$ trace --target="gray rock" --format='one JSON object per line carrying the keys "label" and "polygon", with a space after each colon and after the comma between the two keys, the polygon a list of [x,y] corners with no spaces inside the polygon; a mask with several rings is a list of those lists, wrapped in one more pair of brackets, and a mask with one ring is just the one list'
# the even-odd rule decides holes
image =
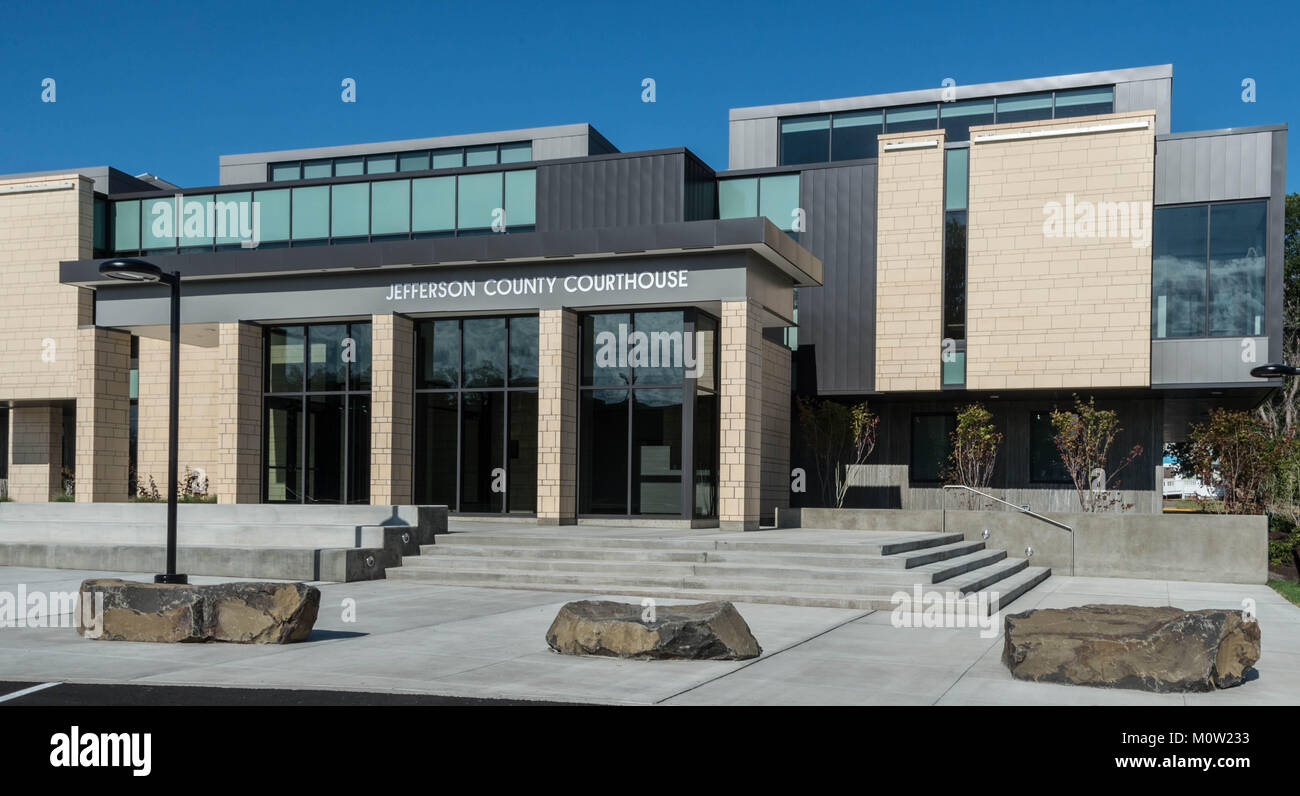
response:
{"label": "gray rock", "polygon": [[1186,611],[1168,606],[1090,605],[1075,608],[1034,610],[1006,616],[1003,661],[1016,679],[1131,689],[1159,692],[1203,692],[1240,685],[1260,654],[1260,629],[1257,621],[1244,621],[1241,610],[1213,609]]}
{"label": "gray rock", "polygon": [[656,605],[654,621],[648,622],[642,620],[643,608],[639,605],[606,601],[576,601],[563,606],[547,632],[546,639],[551,648],[563,654],[591,655],[644,659],[741,660],[760,656],[761,648],[743,618],[730,602],[714,602],[686,605]]}
{"label": "gray rock", "polygon": [[[83,582],[81,605],[92,607],[90,611],[78,610],[78,633],[88,638],[121,641],[182,642],[221,641],[239,643],[289,643],[303,640],[310,634],[318,614],[320,593],[317,588],[300,583],[240,582],[203,585],[156,584],[109,579],[90,579]],[[96,607],[97,595],[102,595],[102,609]]]}

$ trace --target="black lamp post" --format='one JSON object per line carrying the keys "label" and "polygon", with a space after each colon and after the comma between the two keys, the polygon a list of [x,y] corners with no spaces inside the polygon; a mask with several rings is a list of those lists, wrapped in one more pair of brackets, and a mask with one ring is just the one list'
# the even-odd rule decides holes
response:
{"label": "black lamp post", "polygon": [[170,366],[168,480],[166,573],[155,575],[154,583],[188,584],[187,575],[176,573],[177,541],[178,416],[180,325],[180,272],[167,274],[154,264],[136,259],[116,259],[103,262],[98,269],[102,275],[119,280],[135,282],[160,282],[170,286]]}
{"label": "black lamp post", "polygon": [[1300,368],[1278,363],[1272,363],[1263,365],[1253,368],[1250,372],[1250,376],[1261,378],[1268,378],[1286,376],[1293,376],[1300,375]]}

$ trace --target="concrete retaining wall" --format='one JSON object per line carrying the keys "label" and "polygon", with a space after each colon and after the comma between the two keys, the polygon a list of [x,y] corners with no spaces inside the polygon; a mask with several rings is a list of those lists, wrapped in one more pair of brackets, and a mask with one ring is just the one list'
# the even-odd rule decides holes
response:
{"label": "concrete retaining wall", "polygon": [[[183,504],[178,507],[178,569],[187,574],[301,580],[349,581],[382,578],[387,567],[400,566],[403,555],[417,555],[421,544],[433,544],[435,535],[447,532],[447,509],[443,506],[342,506],[255,504]],[[0,503],[0,566],[17,566],[155,572],[164,567],[166,504],[145,503]]]}
{"label": "concrete retaining wall", "polygon": [[[1045,513],[1049,518],[1073,527],[1076,576],[1085,576],[1259,584],[1267,581],[1267,518],[1263,515],[1180,514],[1176,515]],[[981,540],[983,529],[989,529],[988,547],[1006,549],[1011,556],[1023,556],[1026,547],[1033,547],[1032,564],[1051,567],[1057,575],[1070,575],[1071,533],[1021,513],[1010,511],[947,511],[947,531],[963,533],[968,540]],[[938,510],[912,511],[864,509],[805,509],[782,512],[781,523],[789,527],[886,531],[940,531],[942,514]]]}
{"label": "concrete retaining wall", "polygon": [[[877,503],[873,505],[910,511],[941,508],[942,490],[937,486],[913,486],[910,480],[908,465],[863,464],[847,467],[851,487],[887,488],[897,495],[897,502]],[[993,488],[985,490],[996,497],[1018,505],[1029,505],[1036,513],[1079,511],[1078,493],[1072,486],[1056,487],[1016,488],[1007,489]],[[1161,492],[1154,490],[1118,490],[1119,503],[1125,507],[1125,513],[1160,514],[1163,508]],[[963,494],[951,494],[948,499],[949,508],[967,506],[963,501],[975,497]],[[1163,468],[1156,467],[1155,483],[1160,486],[1163,476]],[[846,500],[851,504],[855,496],[852,488]]]}

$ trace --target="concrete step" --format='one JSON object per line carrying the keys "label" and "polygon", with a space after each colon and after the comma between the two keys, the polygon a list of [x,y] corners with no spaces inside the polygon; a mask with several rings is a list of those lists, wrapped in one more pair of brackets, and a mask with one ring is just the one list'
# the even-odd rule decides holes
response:
{"label": "concrete step", "polygon": [[[557,583],[538,583],[520,585],[498,580],[477,581],[467,578],[454,582],[438,579],[430,580],[422,570],[401,567],[387,570],[388,579],[478,588],[517,589],[572,593],[588,595],[612,595],[708,601],[718,600],[811,607],[828,607],[861,610],[892,610],[896,605],[892,594],[850,594],[785,592],[766,592],[749,589],[661,587],[602,582],[596,579],[580,585]],[[1024,586],[1021,593],[1047,577],[1051,571],[1046,571],[1040,578]],[[1002,597],[1000,605],[1007,606],[1013,598]],[[968,599],[978,599],[977,595],[968,595]],[[990,599],[990,605],[997,604]]]}
{"label": "concrete step", "polygon": [[[726,563],[778,566],[786,565],[809,569],[842,568],[861,568],[881,570],[902,570],[914,565],[913,553],[890,556],[871,554],[854,555],[827,553],[793,553],[758,550],[667,550],[647,548],[530,547],[526,546],[514,547],[492,545],[440,544],[420,545],[420,556],[449,559],[460,557],[541,560],[563,560]],[[946,546],[942,554],[943,558],[954,557],[965,551],[975,551],[983,548],[983,542]]]}
{"label": "concrete step", "polygon": [[1005,557],[993,564],[973,570],[945,581],[942,584],[945,589],[956,590],[962,593],[978,592],[986,589],[995,590],[994,585],[1000,581],[1020,572],[1028,567],[1028,559]]}
{"label": "concrete step", "polygon": [[566,536],[534,534],[497,534],[473,532],[443,534],[437,538],[436,545],[500,546],[508,547],[649,549],[685,551],[720,551],[786,553],[809,553],[888,556],[900,553],[961,543],[965,540],[962,534],[943,534],[935,533],[901,534],[893,538],[887,537],[848,543],[801,542],[795,541],[769,542],[744,538],[762,534],[729,534],[725,537],[699,538],[648,537],[642,538],[587,536]]}
{"label": "concrete step", "polygon": [[[482,555],[426,555],[405,558],[403,566],[433,569],[470,570],[492,572],[561,572],[574,574],[597,573],[667,577],[705,576],[817,582],[840,581],[855,586],[868,580],[891,584],[911,584],[919,578],[902,568],[873,570],[863,567],[807,567],[800,564],[778,564],[761,561],[736,562],[694,561],[650,561],[639,559],[599,560],[539,557],[534,559],[495,556],[488,552]],[[970,562],[964,567],[973,569],[979,562]],[[929,573],[922,573],[919,577],[925,579]]]}
{"label": "concrete step", "polygon": [[900,592],[940,593],[946,599],[976,602],[983,591],[994,606],[1011,602],[1051,573],[1043,568],[1029,569],[1027,559],[1009,559],[1005,550],[987,549],[982,541],[966,541],[961,535],[932,533],[864,534],[862,542],[830,540],[810,533],[807,543],[783,534],[778,541],[761,541],[762,534],[714,534],[704,538],[681,536],[560,535],[487,531],[440,535],[434,544],[420,545],[420,556],[406,556],[401,567],[388,570],[388,578],[461,586],[747,601],[873,609],[893,608]]}
{"label": "concrete step", "polygon": [[1026,567],[1017,573],[998,582],[987,590],[991,592],[996,591],[999,599],[990,601],[990,613],[996,612],[1011,604],[1018,598],[1047,579],[1051,574],[1050,568],[1044,567]]}

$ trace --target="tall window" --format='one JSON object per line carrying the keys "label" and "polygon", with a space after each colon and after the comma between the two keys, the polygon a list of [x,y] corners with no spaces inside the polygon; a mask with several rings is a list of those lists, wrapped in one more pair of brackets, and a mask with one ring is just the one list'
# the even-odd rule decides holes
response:
{"label": "tall window", "polygon": [[910,454],[910,470],[909,477],[912,482],[937,483],[942,481],[951,448],[951,435],[956,427],[956,415],[951,413],[944,414],[916,414],[912,415]]}
{"label": "tall window", "polygon": [[[7,406],[0,406],[0,480],[4,480],[7,482],[8,476],[9,444],[9,410]],[[8,494],[7,483],[4,485],[3,494]]]}
{"label": "tall window", "polygon": [[579,445],[579,513],[602,515],[656,515],[704,518],[717,517],[718,427],[717,320],[694,309],[644,312],[590,314],[582,319]]}
{"label": "tall window", "polygon": [[267,327],[265,331],[264,458],[263,499],[268,502],[313,503],[369,503],[370,457],[371,324],[362,322]]}
{"label": "tall window", "polygon": [[1267,201],[1252,201],[1155,208],[1153,222],[1152,338],[1159,339],[1185,337],[1222,337],[1263,335],[1265,317]]}
{"label": "tall window", "polygon": [[447,505],[451,510],[469,513],[536,513],[537,481],[538,389],[538,318],[533,316],[425,320],[416,325],[415,498],[420,503]]}
{"label": "tall window", "polygon": [[1051,423],[1050,412],[1031,412],[1030,419],[1030,481],[1036,483],[1072,483],[1054,440],[1055,430]]}
{"label": "tall window", "polygon": [[945,150],[945,217],[944,240],[943,325],[943,348],[940,353],[943,386],[959,387],[965,384],[966,328],[967,222],[969,148],[957,148]]}

